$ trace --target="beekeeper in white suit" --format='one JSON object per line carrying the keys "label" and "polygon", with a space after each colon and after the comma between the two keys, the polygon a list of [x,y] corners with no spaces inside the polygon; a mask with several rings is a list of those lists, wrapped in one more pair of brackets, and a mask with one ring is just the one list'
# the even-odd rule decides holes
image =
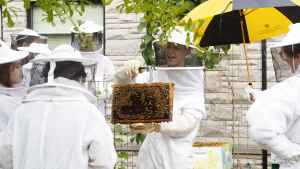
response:
{"label": "beekeeper in white suit", "polygon": [[95,64],[96,60],[82,58],[81,54],[69,45],[61,45],[54,50],[52,54],[45,58],[31,60],[35,62],[47,62],[44,68],[43,74],[47,79],[47,83],[34,86],[28,89],[28,94],[24,100],[22,105],[17,109],[6,127],[0,135],[0,161],[4,169],[17,168],[46,168],[50,169],[57,168],[101,168],[112,169],[116,163],[117,157],[113,144],[113,135],[103,116],[93,104],[96,100],[95,96],[85,89],[79,82],[84,80],[86,76],[84,65]]}
{"label": "beekeeper in white suit", "polygon": [[25,88],[25,84],[22,80],[22,68],[20,65],[20,60],[24,58],[29,54],[28,52],[18,51],[11,50],[6,44],[6,43],[0,40],[1,47],[0,48],[0,106],[0,133],[4,129],[14,112],[16,108],[22,104],[23,97],[25,96],[26,92]]}
{"label": "beekeeper in white suit", "polygon": [[[34,85],[39,84],[45,83],[44,78],[40,78],[40,76],[34,76],[38,78],[32,79],[31,76],[31,70],[36,71],[42,72],[43,66],[45,65],[41,64],[37,63],[38,64],[32,64],[34,63],[30,62],[23,65],[23,77],[26,81],[26,89]],[[48,44],[36,43],[32,43],[27,47],[18,47],[17,49],[20,51],[25,51],[30,52],[34,59],[37,58],[42,58],[46,57],[51,54],[51,52],[48,46]],[[42,79],[44,80],[41,80]]]}
{"label": "beekeeper in white suit", "polygon": [[[14,34],[16,33],[10,34],[11,38],[11,49],[16,50],[18,50],[18,47],[26,47],[30,46],[31,43],[39,43],[46,44],[47,42],[47,37],[39,35],[37,32],[30,29],[25,29],[20,32],[21,33]],[[21,66],[22,66],[27,63],[31,60],[34,59],[34,55],[35,54],[31,53],[26,58],[21,60]]]}
{"label": "beekeeper in white suit", "polygon": [[250,136],[260,147],[269,151],[275,154],[275,163],[280,164],[280,168],[300,169],[300,135],[299,131],[300,123],[299,116],[300,118],[300,71],[299,67],[300,59],[300,23],[296,24],[290,25],[290,31],[281,42],[270,47],[271,49],[274,68],[277,81],[280,79],[284,78],[287,79],[273,86],[272,88],[262,92],[255,102],[250,108],[247,113],[247,117],[250,128]]}
{"label": "beekeeper in white suit", "polygon": [[[112,85],[113,76],[115,73],[115,69],[110,59],[99,53],[103,49],[102,36],[103,27],[94,23],[94,21],[86,21],[78,27],[78,31],[74,30],[75,26],[70,28],[72,38],[71,45],[73,47],[81,53],[84,58],[98,59],[97,70],[90,70],[96,72],[95,79],[90,79],[91,82],[95,81],[99,84],[95,84],[97,89],[101,92],[100,98],[103,100],[99,102],[99,110],[104,114],[105,103],[104,103],[103,99],[110,98],[112,91],[111,85]],[[95,43],[89,50],[89,46],[88,48],[89,41]],[[82,46],[82,42],[85,40],[86,42],[86,46]],[[88,35],[92,33],[93,34],[92,38]],[[78,35],[79,31],[82,33],[80,36]],[[103,91],[107,89],[108,92]],[[105,83],[109,81],[111,83]],[[78,37],[77,39],[74,37]]]}
{"label": "beekeeper in white suit", "polygon": [[[142,123],[132,124],[130,127],[134,133],[148,133],[146,138],[139,152],[137,163],[137,169],[179,169],[192,168],[192,145],[196,136],[200,121],[205,117],[205,110],[202,80],[203,82],[203,67],[190,67],[184,63],[187,57],[190,57],[192,53],[196,53],[193,46],[191,44],[187,50],[185,42],[188,33],[182,27],[177,27],[174,31],[171,32],[168,44],[166,49],[161,49],[161,44],[157,40],[154,44],[156,51],[156,57],[165,58],[167,61],[167,67],[159,67],[164,65],[162,64],[156,66],[156,70],[153,75],[153,81],[166,83],[175,82],[175,90],[173,106],[173,121],[168,123],[167,122],[159,123]],[[131,83],[131,77],[137,75],[136,80],[137,83],[148,83],[150,77],[148,72],[146,72],[139,74],[139,67],[143,65],[139,61],[133,60],[125,63],[124,67],[120,68],[115,75],[115,84],[122,84]],[[193,41],[193,36],[191,32],[190,40]],[[178,30],[182,32],[180,34]]]}

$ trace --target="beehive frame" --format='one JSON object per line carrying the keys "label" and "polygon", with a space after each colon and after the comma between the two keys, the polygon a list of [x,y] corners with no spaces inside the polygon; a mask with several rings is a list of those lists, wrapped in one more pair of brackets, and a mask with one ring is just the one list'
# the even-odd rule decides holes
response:
{"label": "beehive frame", "polygon": [[174,87],[175,83],[151,83],[149,84],[131,84],[117,85],[113,85],[112,104],[111,122],[114,124],[119,123],[123,124],[143,122],[165,122],[172,121],[173,109]]}

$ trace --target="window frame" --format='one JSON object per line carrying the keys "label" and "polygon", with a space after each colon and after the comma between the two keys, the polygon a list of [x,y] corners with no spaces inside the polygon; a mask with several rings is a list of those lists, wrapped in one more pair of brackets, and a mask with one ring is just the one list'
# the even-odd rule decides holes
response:
{"label": "window frame", "polygon": [[[32,19],[33,21],[33,14],[32,16],[33,11],[33,7],[38,7],[35,5],[35,1],[31,1],[30,7],[31,8],[26,10],[27,14],[27,27],[28,29],[32,29],[33,25],[31,24],[33,24]],[[105,47],[106,43],[105,32],[106,34],[105,27],[105,7],[103,4],[103,29],[102,33],[103,31],[102,37],[103,35],[103,55],[105,55]],[[99,1],[91,0],[93,4],[102,4],[102,1]],[[49,25],[51,24],[46,22],[46,21],[42,21],[46,23],[44,24],[49,24]],[[84,3],[85,5],[89,5],[90,4]],[[2,11],[1,13],[1,19],[2,17]],[[2,30],[1,32],[1,38],[2,36]],[[1,7],[1,12],[2,10],[2,5]],[[1,28],[2,26],[2,21],[1,23]],[[71,36],[70,39],[71,41]],[[83,14],[84,16],[84,13]]]}

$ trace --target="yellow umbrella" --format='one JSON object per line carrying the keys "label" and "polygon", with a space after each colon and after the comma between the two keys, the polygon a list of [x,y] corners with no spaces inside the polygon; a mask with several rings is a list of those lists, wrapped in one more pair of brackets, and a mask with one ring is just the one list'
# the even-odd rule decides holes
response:
{"label": "yellow umbrella", "polygon": [[244,43],[246,61],[247,65],[249,84],[252,88],[245,44],[254,42],[287,33],[289,30],[288,26],[294,23],[300,22],[300,1],[294,0],[250,0],[210,0],[198,6],[189,13],[183,19],[187,21],[190,17],[194,22],[202,18],[207,24],[195,30],[204,35],[195,39],[194,44],[202,47],[229,44]]}

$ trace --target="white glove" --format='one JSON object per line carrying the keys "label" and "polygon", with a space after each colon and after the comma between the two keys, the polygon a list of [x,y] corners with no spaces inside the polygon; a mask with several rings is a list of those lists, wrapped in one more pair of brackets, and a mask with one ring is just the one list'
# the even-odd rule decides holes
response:
{"label": "white glove", "polygon": [[130,129],[132,129],[131,133],[132,132],[133,133],[137,133],[146,134],[154,131],[158,132],[159,131],[160,123],[135,123],[130,125]]}
{"label": "white glove", "polygon": [[193,114],[188,113],[184,113],[181,115],[177,116],[173,116],[173,121],[168,123],[169,122],[155,123],[137,123],[130,125],[130,129],[134,129],[131,131],[134,133],[140,133],[144,134],[149,133],[154,131],[157,132],[167,135],[171,137],[181,137],[186,135],[192,131],[197,125],[198,124],[197,120]]}
{"label": "white glove", "polygon": [[[258,89],[253,89],[248,85],[245,89],[246,95],[244,95],[245,99],[246,99],[251,103],[253,103],[258,97],[260,93],[261,92],[256,90]],[[253,100],[251,100],[251,94],[253,96]]]}
{"label": "white glove", "polygon": [[139,71],[139,67],[143,66],[143,65],[140,61],[136,60],[132,60],[125,62],[124,66],[125,74],[129,76],[130,77],[136,76],[139,73],[141,73],[146,70],[142,69],[140,70],[142,71]]}
{"label": "white glove", "polygon": [[285,158],[284,159],[286,163],[287,166],[291,166],[298,162],[299,160],[300,162],[300,145],[296,143],[293,143],[292,148],[294,150],[291,155],[289,155]]}

